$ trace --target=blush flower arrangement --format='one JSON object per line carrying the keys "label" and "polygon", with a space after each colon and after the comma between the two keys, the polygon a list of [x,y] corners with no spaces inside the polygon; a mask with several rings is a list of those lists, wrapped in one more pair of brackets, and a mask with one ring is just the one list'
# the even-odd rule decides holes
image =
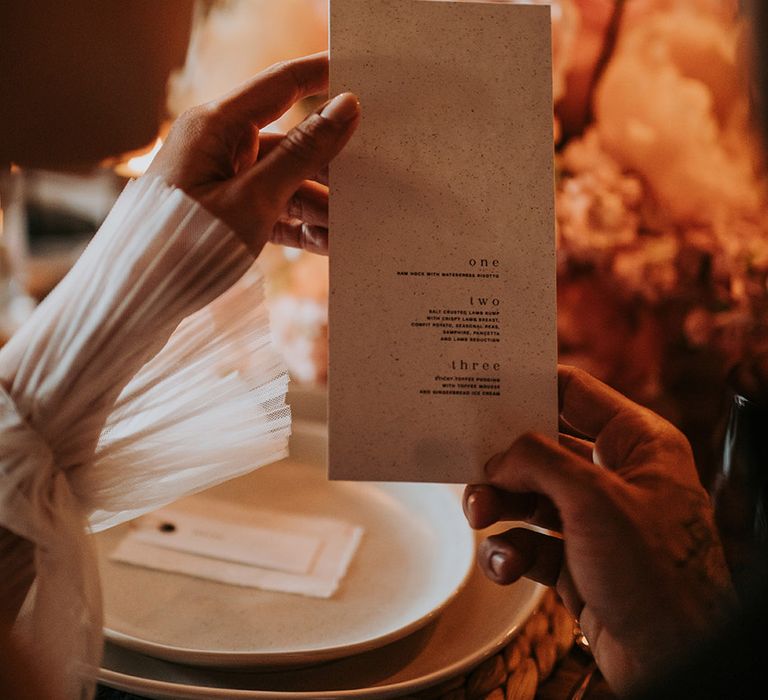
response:
{"label": "blush flower arrangement", "polygon": [[582,366],[634,398],[664,413],[690,436],[700,462],[709,466],[718,459],[712,429],[722,415],[728,370],[741,356],[768,348],[768,206],[765,173],[749,82],[750,33],[736,1],[688,0],[560,0],[576,7],[574,54],[566,63],[565,92],[555,105],[562,135],[556,149],[558,178],[556,190],[560,360]]}
{"label": "blush flower arrangement", "polygon": [[555,105],[562,135],[556,150],[558,178],[556,190],[560,360],[581,366],[674,421],[691,439],[705,481],[718,466],[720,437],[715,428],[722,419],[727,399],[726,375],[730,367],[743,355],[768,347],[768,241],[766,181],[749,86],[750,34],[737,2],[701,0],[628,0],[621,2],[571,0],[578,12],[573,45],[583,49],[566,67],[565,93]]}

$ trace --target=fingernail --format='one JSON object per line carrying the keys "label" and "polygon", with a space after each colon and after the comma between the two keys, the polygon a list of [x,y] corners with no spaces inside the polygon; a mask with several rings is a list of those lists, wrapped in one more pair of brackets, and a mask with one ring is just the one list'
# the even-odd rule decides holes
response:
{"label": "fingernail", "polygon": [[305,250],[318,254],[327,255],[327,249],[328,245],[327,236],[327,230],[319,226],[313,226],[306,223],[301,224],[301,247]]}
{"label": "fingernail", "polygon": [[352,93],[349,92],[338,95],[331,100],[321,109],[320,114],[323,118],[338,124],[346,124],[356,117],[360,109],[360,104],[356,95]]}
{"label": "fingernail", "polygon": [[465,514],[467,519],[472,526],[476,520],[476,515],[475,511],[478,498],[477,493],[472,493],[466,498],[465,503]]}
{"label": "fingernail", "polygon": [[489,557],[489,566],[494,575],[498,578],[502,577],[507,558],[503,552],[497,551]]}

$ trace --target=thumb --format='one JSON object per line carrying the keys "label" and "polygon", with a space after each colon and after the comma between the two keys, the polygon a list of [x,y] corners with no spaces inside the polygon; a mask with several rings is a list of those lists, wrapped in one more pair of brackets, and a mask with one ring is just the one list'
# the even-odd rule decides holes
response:
{"label": "thumb", "polygon": [[257,165],[244,174],[246,188],[258,195],[256,199],[269,203],[279,212],[305,180],[312,178],[338,154],[350,139],[359,121],[360,107],[358,98],[352,93],[343,93],[334,98],[291,130]]}

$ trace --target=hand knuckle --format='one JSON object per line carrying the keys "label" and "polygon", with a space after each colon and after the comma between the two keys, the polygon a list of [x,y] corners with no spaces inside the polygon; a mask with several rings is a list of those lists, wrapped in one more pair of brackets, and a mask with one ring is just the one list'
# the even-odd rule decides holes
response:
{"label": "hand knuckle", "polygon": [[520,436],[516,442],[521,448],[528,450],[539,450],[545,447],[547,444],[545,437],[540,433],[532,431],[527,431]]}
{"label": "hand knuckle", "polygon": [[305,213],[303,203],[301,197],[296,194],[289,199],[287,207],[287,213],[289,217],[300,220],[305,218]]}
{"label": "hand knuckle", "polygon": [[297,91],[302,88],[302,81],[298,70],[296,61],[292,60],[283,60],[275,63],[268,67],[264,72],[265,75],[280,81],[288,80]]}
{"label": "hand knuckle", "polygon": [[664,429],[662,433],[662,439],[669,448],[675,450],[684,457],[693,457],[692,449],[688,438],[677,428],[671,424],[665,422]]}
{"label": "hand knuckle", "polygon": [[291,70],[291,61],[287,60],[281,60],[274,63],[269,67],[268,67],[266,72],[270,73],[277,74],[283,73]]}
{"label": "hand knuckle", "polygon": [[648,442],[652,442],[669,448],[673,448],[684,451],[689,449],[690,445],[685,435],[676,427],[671,423],[657,414],[645,408],[642,413],[638,416],[638,432],[646,437]]}
{"label": "hand knuckle", "polygon": [[211,127],[211,122],[215,117],[214,109],[209,105],[201,105],[191,108],[182,113],[173,124],[172,131],[173,136],[177,138],[181,137],[188,143],[204,135]]}
{"label": "hand knuckle", "polygon": [[285,72],[286,68],[287,61],[284,60],[273,63],[261,71],[260,75],[267,78],[272,78],[280,76],[281,74]]}
{"label": "hand knuckle", "polygon": [[209,122],[217,112],[217,103],[207,103],[192,107],[183,112],[178,121],[187,125],[201,124]]}
{"label": "hand knuckle", "polygon": [[484,467],[484,471],[487,478],[492,482],[495,477],[506,470],[506,461],[509,450],[502,451],[489,460]]}
{"label": "hand knuckle", "polygon": [[322,153],[320,140],[319,136],[323,126],[323,120],[310,118],[293,128],[281,142],[282,148],[295,158],[303,162],[313,162],[319,159]]}

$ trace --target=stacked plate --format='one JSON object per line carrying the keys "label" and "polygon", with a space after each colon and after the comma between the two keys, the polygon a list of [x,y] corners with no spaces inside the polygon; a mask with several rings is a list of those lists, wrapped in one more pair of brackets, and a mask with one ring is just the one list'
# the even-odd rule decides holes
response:
{"label": "stacked plate", "polygon": [[362,542],[338,591],[330,600],[237,587],[171,573],[145,569],[111,561],[109,555],[124,536],[126,525],[97,536],[105,604],[106,655],[98,679],[106,685],[152,698],[385,698],[406,694],[464,673],[505,644],[536,607],[543,589],[525,580],[504,589],[487,582],[474,565],[475,534],[469,530],[460,508],[460,489],[447,485],[329,482],[325,475],[326,433],[323,421],[321,395],[304,394],[293,396],[294,426],[290,458],[208,491],[206,497],[256,508],[267,508],[293,514],[341,518],[365,529]]}

